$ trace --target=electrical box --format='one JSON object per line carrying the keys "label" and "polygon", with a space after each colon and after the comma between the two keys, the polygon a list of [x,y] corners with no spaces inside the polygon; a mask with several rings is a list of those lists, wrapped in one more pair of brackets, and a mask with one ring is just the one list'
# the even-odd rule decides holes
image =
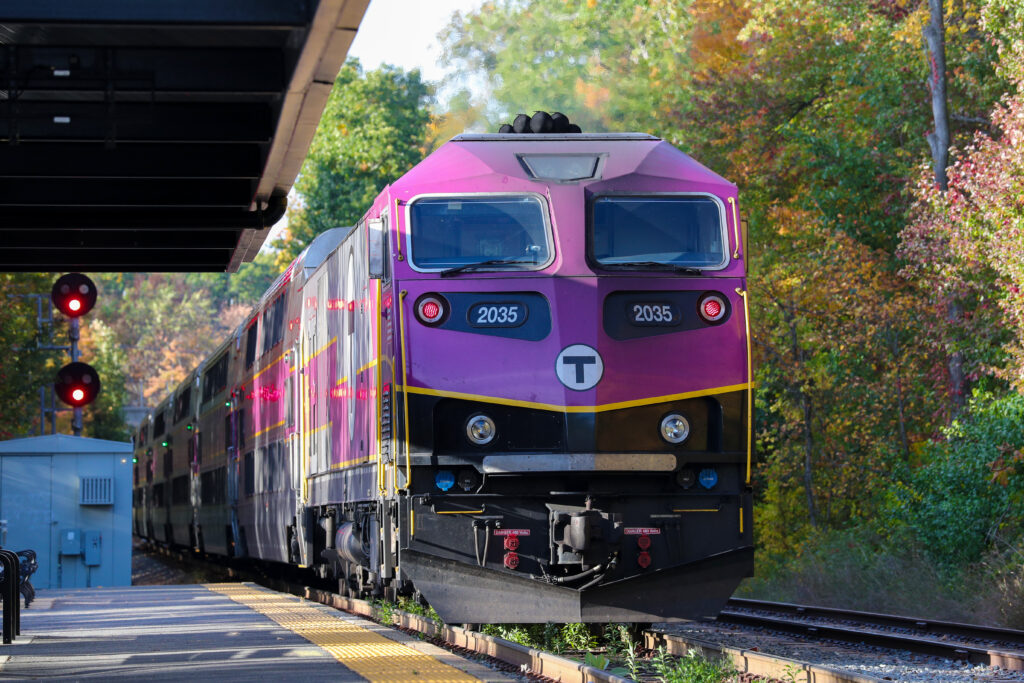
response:
{"label": "electrical box", "polygon": [[82,535],[80,529],[66,529],[61,532],[60,554],[69,556],[82,555]]}
{"label": "electrical box", "polygon": [[87,566],[99,566],[101,563],[101,543],[102,537],[100,531],[85,531],[83,534],[84,558],[84,564]]}
{"label": "electrical box", "polygon": [[133,464],[132,444],[64,435],[47,436],[0,441],[0,521],[7,520],[7,537],[3,539],[3,527],[0,523],[0,547],[16,550],[31,549],[37,553],[38,568],[31,579],[36,590],[123,586],[131,585]]}

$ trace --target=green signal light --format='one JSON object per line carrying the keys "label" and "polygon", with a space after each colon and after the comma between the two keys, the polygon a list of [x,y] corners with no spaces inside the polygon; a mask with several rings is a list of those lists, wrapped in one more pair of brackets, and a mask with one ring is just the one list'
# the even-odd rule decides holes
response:
{"label": "green signal light", "polygon": [[193,429],[193,425],[190,424],[186,426],[186,428],[188,431],[192,431]]}
{"label": "green signal light", "polygon": [[133,457],[132,460],[132,462],[137,464],[138,463],[138,459],[137,457]]}
{"label": "green signal light", "polygon": [[226,401],[225,404],[226,407],[230,407],[231,406],[231,402],[230,401]]}
{"label": "green signal light", "polygon": [[169,442],[165,440],[161,442],[162,447],[167,447],[169,444]]}

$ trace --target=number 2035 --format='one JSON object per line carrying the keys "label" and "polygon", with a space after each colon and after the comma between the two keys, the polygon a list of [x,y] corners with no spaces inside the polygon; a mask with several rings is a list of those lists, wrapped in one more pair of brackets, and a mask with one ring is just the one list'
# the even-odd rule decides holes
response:
{"label": "number 2035", "polygon": [[522,304],[514,303],[502,303],[500,304],[480,304],[473,307],[469,317],[471,324],[478,327],[517,327],[525,322],[525,308]]}
{"label": "number 2035", "polygon": [[630,305],[629,316],[631,322],[640,325],[675,325],[679,320],[679,316],[674,306],[670,304],[650,303],[638,303]]}

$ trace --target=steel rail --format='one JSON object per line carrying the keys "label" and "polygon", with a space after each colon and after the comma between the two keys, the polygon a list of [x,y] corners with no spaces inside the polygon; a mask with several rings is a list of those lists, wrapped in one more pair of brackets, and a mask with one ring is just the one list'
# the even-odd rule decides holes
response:
{"label": "steel rail", "polygon": [[[747,626],[755,626],[818,638],[826,638],[914,652],[977,664],[996,666],[1015,671],[1024,671],[1024,632],[1007,629],[919,619],[874,613],[742,599],[732,599],[718,617],[718,622]],[[967,642],[968,638],[1021,646],[1022,650],[1006,649]],[[800,619],[826,619],[853,622],[858,626],[806,621]],[[872,630],[880,628],[899,628],[917,632],[911,634]],[[741,612],[736,609],[746,609],[770,612],[771,616]],[[951,636],[962,640],[952,642],[947,639]]]}
{"label": "steel rail", "polygon": [[856,673],[746,649],[733,648],[695,638],[653,630],[644,632],[644,644],[649,650],[664,647],[667,653],[676,656],[685,656],[691,652],[710,658],[721,657],[728,659],[736,670],[741,674],[763,677],[776,680],[802,680],[808,683],[883,683],[883,679],[864,674]]}
{"label": "steel rail", "polygon": [[1010,643],[1024,647],[1024,631],[1005,628],[893,615],[872,612],[813,606],[789,603],[736,598],[731,598],[728,607],[789,613],[802,616],[841,619],[882,626],[915,630],[935,635],[953,635],[961,637]]}

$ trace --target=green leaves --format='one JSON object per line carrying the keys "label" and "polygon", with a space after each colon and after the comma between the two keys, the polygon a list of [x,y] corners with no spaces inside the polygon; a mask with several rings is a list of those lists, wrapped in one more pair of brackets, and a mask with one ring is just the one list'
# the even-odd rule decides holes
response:
{"label": "green leaves", "polygon": [[349,60],[338,75],[306,160],[295,186],[300,198],[289,210],[288,238],[277,242],[274,246],[281,250],[276,263],[283,268],[318,234],[333,227],[354,225],[389,181],[395,180],[423,158],[427,152],[427,138],[430,116],[427,106],[431,93],[427,85],[422,82],[418,71],[407,72],[388,66],[364,73],[357,60]]}

